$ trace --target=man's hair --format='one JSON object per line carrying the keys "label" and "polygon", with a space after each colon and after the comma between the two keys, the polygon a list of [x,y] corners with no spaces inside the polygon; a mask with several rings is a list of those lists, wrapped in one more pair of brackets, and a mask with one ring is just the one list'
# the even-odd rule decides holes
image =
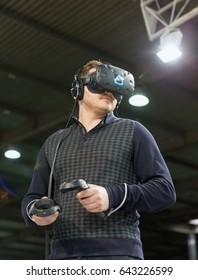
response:
{"label": "man's hair", "polygon": [[78,72],[80,72],[77,75],[82,78],[86,77],[88,74],[90,69],[95,68],[100,65],[104,63],[99,60],[92,60],[88,62],[84,65],[84,66],[80,68]]}

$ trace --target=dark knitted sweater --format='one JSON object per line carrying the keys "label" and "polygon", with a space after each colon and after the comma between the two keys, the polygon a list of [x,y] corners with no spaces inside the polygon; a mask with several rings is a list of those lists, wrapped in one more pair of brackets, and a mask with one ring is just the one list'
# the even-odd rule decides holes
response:
{"label": "dark knitted sweater", "polygon": [[[142,247],[139,229],[139,211],[157,211],[170,206],[175,202],[175,190],[167,167],[151,134],[140,124],[131,120],[117,118],[111,113],[93,129],[87,133],[82,125],[75,118],[75,123],[65,130],[58,131],[49,137],[44,144],[38,156],[37,164],[30,187],[22,203],[22,211],[27,224],[32,224],[28,217],[25,209],[30,201],[47,194],[49,174],[57,145],[61,139],[61,144],[56,159],[53,180],[53,199],[62,206],[62,211],[53,226],[54,234],[51,246],[50,259],[61,259],[79,256],[126,255],[143,259]],[[62,183],[81,178],[88,183],[105,187],[109,195],[110,203],[110,209],[115,208],[122,202],[126,190],[123,183],[127,185],[127,198],[121,208],[105,219],[101,219],[96,215],[85,210],[76,198],[76,190],[64,194],[58,189]]]}

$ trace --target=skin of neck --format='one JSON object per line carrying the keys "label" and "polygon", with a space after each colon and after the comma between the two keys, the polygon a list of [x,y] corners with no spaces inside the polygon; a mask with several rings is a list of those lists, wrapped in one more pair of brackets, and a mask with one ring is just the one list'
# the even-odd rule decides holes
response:
{"label": "skin of neck", "polygon": [[91,110],[84,108],[84,106],[80,105],[79,106],[79,119],[80,123],[84,126],[87,132],[91,130],[93,128],[98,124],[99,124],[101,120],[105,117],[108,112],[106,111]]}

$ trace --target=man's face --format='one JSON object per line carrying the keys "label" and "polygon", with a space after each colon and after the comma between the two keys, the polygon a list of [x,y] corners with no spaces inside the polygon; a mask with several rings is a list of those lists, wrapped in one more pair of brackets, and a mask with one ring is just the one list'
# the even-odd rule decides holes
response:
{"label": "man's face", "polygon": [[[80,102],[80,105],[87,109],[92,110],[96,111],[94,112],[99,112],[105,114],[110,112],[114,110],[116,106],[117,102],[116,98],[114,96],[111,92],[105,91],[102,93],[93,93],[89,91],[86,85],[84,87],[84,94],[83,98]],[[90,69],[89,73],[92,73],[96,71],[96,68],[91,68],[93,69]]]}

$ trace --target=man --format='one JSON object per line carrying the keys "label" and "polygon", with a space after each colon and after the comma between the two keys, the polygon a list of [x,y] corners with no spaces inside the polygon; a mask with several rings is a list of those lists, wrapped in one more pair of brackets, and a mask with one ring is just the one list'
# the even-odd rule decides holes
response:
{"label": "man", "polygon": [[[169,171],[154,139],[148,130],[142,125],[136,121],[116,117],[113,112],[119,105],[123,96],[132,95],[134,84],[133,76],[127,71],[99,61],[94,60],[89,62],[79,70],[72,85],[72,95],[79,105],[79,116],[73,119],[73,124],[51,135],[45,142],[39,153],[31,184],[22,202],[22,212],[26,223],[30,226],[46,226],[52,224],[54,233],[51,244],[49,259],[144,259],[139,228],[139,211],[159,211],[174,205],[176,198],[175,189]],[[43,207],[43,212],[40,216],[39,208],[35,213],[36,203],[44,202],[46,197],[51,197],[60,207],[54,205],[54,210],[45,216],[47,207]],[[82,181],[86,188],[76,186]]]}

